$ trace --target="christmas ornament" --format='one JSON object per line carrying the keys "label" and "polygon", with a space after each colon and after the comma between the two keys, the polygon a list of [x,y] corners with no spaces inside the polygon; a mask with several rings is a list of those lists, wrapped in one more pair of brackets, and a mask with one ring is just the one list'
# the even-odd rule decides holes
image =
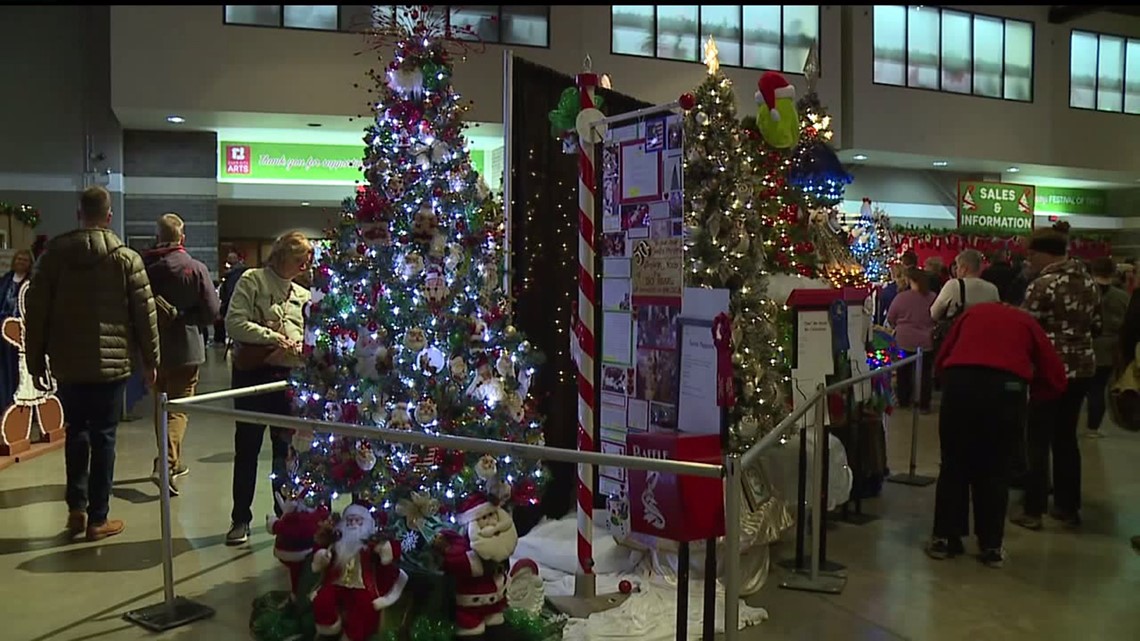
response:
{"label": "christmas ornament", "polygon": [[412,234],[414,240],[423,243],[429,243],[434,237],[438,227],[438,218],[432,209],[431,204],[425,203],[413,217]]}
{"label": "christmas ornament", "polygon": [[686,92],[679,97],[678,101],[679,105],[683,110],[688,111],[692,110],[696,105],[696,97],[691,93]]}
{"label": "christmas ornament", "polygon": [[404,430],[410,429],[412,424],[411,416],[408,409],[408,404],[405,402],[399,402],[392,411],[388,421],[388,425],[389,429]]}
{"label": "christmas ornament", "polygon": [[496,365],[496,369],[500,376],[506,378],[510,378],[514,376],[514,365],[509,354],[504,350],[500,355]]}
{"label": "christmas ornament", "polygon": [[761,134],[768,144],[779,149],[790,149],[798,143],[800,132],[800,118],[796,111],[795,98],[795,90],[781,74],[770,71],[764,73],[758,81],[758,90],[755,95],[756,101],[759,106],[756,121]]}
{"label": "christmas ornament", "polygon": [[404,518],[410,530],[422,530],[426,520],[435,516],[439,510],[439,502],[426,493],[418,492],[412,492],[409,498],[404,498],[397,501],[396,513]]}
{"label": "christmas ornament", "polygon": [[404,261],[404,278],[414,278],[420,275],[424,268],[424,262],[423,257],[418,254],[413,252],[405,256]]}
{"label": "christmas ornament", "polygon": [[618,587],[620,593],[627,595],[632,593],[634,588],[632,583],[628,580],[620,580]]}
{"label": "christmas ornament", "polygon": [[449,291],[444,277],[441,273],[430,271],[424,281],[423,294],[428,303],[434,305],[438,305],[445,301],[449,295]]}
{"label": "christmas ornament", "polygon": [[459,356],[452,358],[449,364],[449,369],[452,377],[458,380],[464,379],[467,376],[468,370],[466,362],[463,358]]}
{"label": "christmas ornament", "polygon": [[512,567],[509,574],[507,588],[507,599],[511,608],[516,608],[534,615],[539,615],[542,611],[545,603],[544,584],[540,575],[538,565],[533,560],[524,558],[517,561]]}
{"label": "christmas ornament", "polygon": [[378,459],[372,449],[371,445],[366,441],[361,441],[357,444],[354,457],[357,464],[360,469],[365,472],[370,472],[375,466]]}
{"label": "christmas ornament", "polygon": [[415,411],[415,416],[416,420],[420,425],[425,426],[436,420],[437,416],[437,408],[435,402],[429,398],[421,400],[417,405]]}
{"label": "christmas ornament", "polygon": [[426,345],[426,334],[422,328],[415,327],[408,330],[405,335],[404,342],[404,347],[414,352],[420,352]]}
{"label": "christmas ornament", "polygon": [[388,71],[388,85],[393,91],[407,96],[418,97],[423,94],[424,86],[424,77],[422,72],[419,68],[409,67],[403,67]]}
{"label": "christmas ornament", "polygon": [[475,467],[475,473],[480,479],[486,482],[496,478],[498,472],[496,459],[491,455],[487,454],[482,456],[477,463]]}

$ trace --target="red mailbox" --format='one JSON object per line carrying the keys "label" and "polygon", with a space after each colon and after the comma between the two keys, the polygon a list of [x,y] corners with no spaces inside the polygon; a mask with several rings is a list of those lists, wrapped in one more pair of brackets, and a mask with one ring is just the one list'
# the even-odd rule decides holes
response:
{"label": "red mailbox", "polygon": [[[698,541],[723,536],[725,532],[723,479],[630,470],[628,475],[630,516],[630,529],[635,532],[680,542]],[[631,455],[661,459],[719,464],[722,456],[720,435],[695,435],[670,432],[666,433],[630,433],[627,437],[627,450]]]}

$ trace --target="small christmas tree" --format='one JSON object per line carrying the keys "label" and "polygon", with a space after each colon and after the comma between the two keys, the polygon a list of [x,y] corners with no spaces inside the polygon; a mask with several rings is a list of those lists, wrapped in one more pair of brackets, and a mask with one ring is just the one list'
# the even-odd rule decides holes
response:
{"label": "small christmas tree", "polygon": [[856,260],[862,265],[865,276],[872,283],[886,283],[890,278],[889,266],[896,256],[893,230],[891,229],[889,216],[880,209],[873,208],[869,198],[864,198],[858,220],[851,227],[850,249]]}
{"label": "small christmas tree", "polygon": [[[380,71],[373,72],[375,122],[366,129],[363,168],[367,181],[345,205],[330,246],[316,264],[306,363],[291,379],[295,405],[302,417],[380,428],[541,445],[541,424],[530,399],[529,383],[542,357],[511,324],[509,301],[503,287],[503,211],[472,166],[463,134],[465,106],[452,86],[453,63],[464,43],[455,39],[446,15],[423,6],[399,11],[377,9],[379,43],[394,46],[394,58]],[[472,495],[482,494],[503,505],[537,503],[542,473],[537,462],[456,450],[406,446],[375,439],[349,439],[319,434],[293,440],[299,452],[292,475],[293,492],[327,504],[342,494],[373,505],[387,536],[401,542],[405,566],[438,567],[430,543],[441,529],[453,529],[461,505]]]}
{"label": "small christmas tree", "polygon": [[766,296],[767,284],[763,272],[765,253],[761,240],[767,235],[762,216],[755,215],[757,204],[766,202],[762,195],[758,201],[751,174],[748,144],[739,127],[731,81],[720,72],[714,39],[710,36],[705,48],[706,78],[692,96],[681,101],[694,103],[684,118],[686,201],[686,271],[690,287],[729,288],[734,372],[737,402],[729,412],[730,447],[739,450],[748,448],[758,436],[768,432],[783,417],[781,359],[776,326],[777,306]]}

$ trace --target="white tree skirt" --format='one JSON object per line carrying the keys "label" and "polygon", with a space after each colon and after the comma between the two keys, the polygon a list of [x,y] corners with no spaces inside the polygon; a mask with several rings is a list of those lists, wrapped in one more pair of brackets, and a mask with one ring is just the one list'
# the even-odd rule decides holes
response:
{"label": "white tree skirt", "polygon": [[[618,545],[603,525],[604,514],[598,513],[594,533],[594,554],[597,594],[617,593],[620,580],[628,580],[640,588],[619,607],[592,615],[587,619],[571,619],[565,629],[564,640],[624,639],[636,638],[646,641],[671,641],[675,636],[676,596],[676,578],[668,564],[653,563],[651,553],[635,551]],[[519,541],[514,559],[530,558],[539,565],[546,594],[550,596],[566,596],[574,594],[574,576],[577,566],[576,548],[577,532],[576,517],[572,514],[562,519],[544,521]],[[700,638],[703,613],[704,580],[694,578],[689,581],[689,638]],[[739,628],[757,624],[768,618],[766,610],[749,606],[742,601],[740,607]],[[716,608],[716,632],[723,633],[724,588],[718,582]]]}

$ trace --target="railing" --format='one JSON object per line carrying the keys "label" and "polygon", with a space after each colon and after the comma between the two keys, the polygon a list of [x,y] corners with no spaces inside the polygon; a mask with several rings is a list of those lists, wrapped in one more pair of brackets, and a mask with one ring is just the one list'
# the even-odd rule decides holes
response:
{"label": "railing", "polygon": [[[820,384],[815,393],[744,454],[727,453],[720,465],[593,452],[454,436],[445,436],[305,419],[210,406],[206,403],[284,390],[287,382],[279,382],[203,394],[190,398],[171,400],[163,393],[158,401],[156,417],[162,460],[167,460],[168,415],[172,406],[185,413],[207,414],[256,424],[323,432],[390,442],[581,464],[709,478],[724,478],[725,517],[726,521],[724,577],[725,595],[724,622],[725,640],[733,641],[739,638],[740,564],[732,561],[740,557],[740,530],[743,470],[776,444],[812,409],[815,414],[813,427],[816,443],[813,459],[812,526],[813,550],[810,573],[797,589],[837,592],[820,575],[821,517],[825,490],[823,486],[824,446],[827,436],[824,419],[827,393],[844,390],[864,381],[883,376],[900,367],[915,362],[915,394],[919,394],[923,356],[921,352],[889,366],[827,386]],[[175,596],[168,465],[160,465],[161,516],[164,598],[162,603],[126,613],[124,618],[152,631],[163,631],[213,615],[212,609]],[[801,466],[799,496],[801,509],[805,501],[804,472]],[[801,449],[805,447],[807,426],[801,428]]]}

